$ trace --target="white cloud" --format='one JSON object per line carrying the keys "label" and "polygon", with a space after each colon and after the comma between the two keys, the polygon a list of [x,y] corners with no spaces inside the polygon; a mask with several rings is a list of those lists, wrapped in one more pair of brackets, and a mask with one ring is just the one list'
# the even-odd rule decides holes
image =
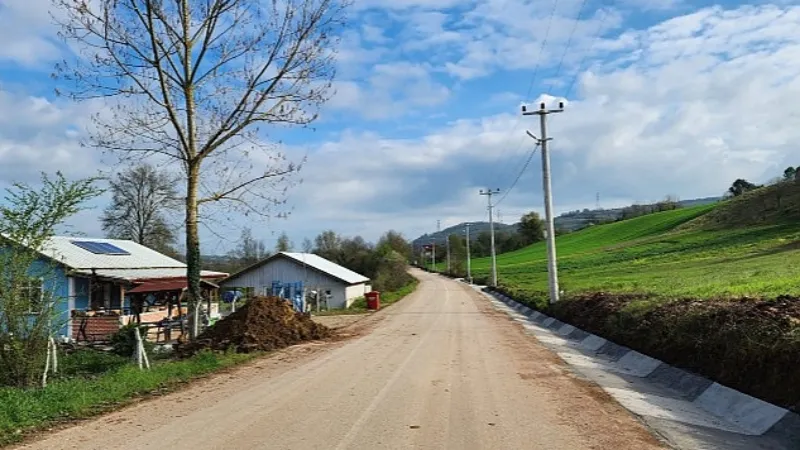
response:
{"label": "white cloud", "polygon": [[44,62],[50,62],[58,58],[61,53],[59,46],[52,32],[52,20],[49,12],[50,0],[4,0],[0,5],[0,27],[4,36],[9,37],[0,46],[0,62],[8,61],[25,66],[39,66]]}

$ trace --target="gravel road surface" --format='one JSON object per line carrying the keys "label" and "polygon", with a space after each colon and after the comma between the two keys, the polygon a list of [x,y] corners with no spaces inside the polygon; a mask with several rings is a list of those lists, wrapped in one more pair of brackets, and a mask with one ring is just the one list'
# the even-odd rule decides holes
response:
{"label": "gravel road surface", "polygon": [[536,342],[504,314],[494,311],[486,300],[466,285],[422,272],[414,272],[422,281],[414,295],[345,329],[351,336],[336,341],[299,345],[230,372],[212,376],[177,393],[142,402],[103,417],[45,435],[21,447],[27,449],[299,449],[395,449],[549,449],[643,450],[664,448],[641,423],[598,388],[572,375],[556,356]]}

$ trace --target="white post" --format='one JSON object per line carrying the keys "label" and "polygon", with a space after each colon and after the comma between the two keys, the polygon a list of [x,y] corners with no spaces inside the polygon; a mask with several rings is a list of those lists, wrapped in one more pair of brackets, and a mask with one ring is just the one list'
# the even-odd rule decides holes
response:
{"label": "white post", "polygon": [[470,243],[470,239],[469,230],[470,225],[468,222],[466,225],[466,248],[467,270],[467,279],[470,284],[472,284],[471,269]]}
{"label": "white post", "polygon": [[558,282],[556,249],[551,186],[551,175],[549,151],[546,124],[546,116],[552,113],[558,113],[563,112],[564,107],[563,102],[559,102],[558,108],[548,110],[545,103],[543,101],[540,105],[539,110],[527,112],[525,105],[522,108],[522,115],[539,115],[540,119],[540,124],[541,140],[529,132],[526,133],[539,142],[542,148],[543,189],[544,193],[547,251],[548,275],[548,279],[550,299],[551,304],[559,301],[560,292]]}

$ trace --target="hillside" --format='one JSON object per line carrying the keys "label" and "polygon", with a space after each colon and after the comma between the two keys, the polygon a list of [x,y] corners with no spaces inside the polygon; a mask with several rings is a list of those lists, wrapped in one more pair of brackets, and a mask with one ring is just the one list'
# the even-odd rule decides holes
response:
{"label": "hillside", "polygon": [[[800,252],[795,250],[800,234],[800,222],[790,220],[798,203],[782,202],[785,213],[775,212],[770,199],[775,197],[774,186],[718,205],[706,205],[658,213],[604,225],[596,225],[584,230],[562,236],[557,239],[561,288],[568,293],[596,291],[641,292],[668,296],[677,295],[700,296],[775,296],[783,294],[800,294]],[[520,250],[497,256],[500,283],[530,291],[546,292],[546,260],[544,243],[538,243]],[[488,275],[489,271],[489,258],[473,260],[474,276]],[[791,190],[781,186],[786,198],[795,198],[786,193]]]}
{"label": "hillside", "polygon": [[[604,225],[599,225],[557,238],[560,286],[564,293],[560,302],[548,306],[545,247],[540,243],[498,257],[499,290],[560,320],[676,366],[707,377],[722,384],[795,411],[800,411],[800,375],[795,366],[800,357],[800,260],[800,184],[783,184],[762,188],[721,203],[662,212]],[[488,258],[473,261],[473,275],[486,277],[490,271]]]}
{"label": "hillside", "polygon": [[[600,223],[615,221],[621,218],[625,208],[613,208],[611,209],[598,209],[566,212],[554,218],[554,223],[557,230],[576,231]],[[434,233],[425,234],[411,241],[415,248],[428,244],[433,240],[440,244],[444,244],[446,235],[455,234],[464,235],[465,222]],[[721,197],[708,197],[675,202],[685,208],[712,204],[720,201]],[[489,230],[489,222],[472,222],[471,227],[471,239],[475,240],[480,232]],[[496,231],[514,230],[519,224],[503,224],[495,222]]]}
{"label": "hillside", "polygon": [[[446,236],[453,234],[464,236],[465,222],[457,225],[446,228],[438,232],[423,235],[413,240],[412,244],[415,248],[419,248],[420,246],[430,244],[432,240],[439,244],[444,245],[446,241]],[[482,232],[491,230],[489,222],[471,222],[470,227],[470,240],[476,240],[478,235]],[[517,224],[505,224],[494,222],[495,232],[501,232],[507,230],[512,230],[516,228]]]}

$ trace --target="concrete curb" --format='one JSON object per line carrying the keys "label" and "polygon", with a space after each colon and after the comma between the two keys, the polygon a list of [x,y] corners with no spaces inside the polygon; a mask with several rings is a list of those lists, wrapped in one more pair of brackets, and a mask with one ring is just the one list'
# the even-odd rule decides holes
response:
{"label": "concrete curb", "polygon": [[[496,298],[512,309],[526,317],[527,321],[546,329],[541,331],[549,333],[552,338],[539,334],[535,335],[546,344],[569,346],[585,353],[602,357],[602,363],[585,362],[580,355],[557,352],[568,364],[594,368],[598,367],[628,376],[640,378],[650,384],[658,386],[662,391],[674,393],[675,397],[736,428],[735,432],[753,437],[762,436],[768,437],[770,442],[780,443],[787,449],[800,449],[800,415],[671,365],[560,321],[519,303],[505,295],[476,287],[487,296]],[[602,387],[610,392],[621,389]],[[623,400],[618,399],[624,406],[628,407]]]}

